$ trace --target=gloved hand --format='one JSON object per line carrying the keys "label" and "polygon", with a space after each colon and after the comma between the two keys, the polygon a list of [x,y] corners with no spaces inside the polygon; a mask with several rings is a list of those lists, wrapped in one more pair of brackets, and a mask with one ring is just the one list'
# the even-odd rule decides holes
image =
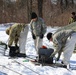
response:
{"label": "gloved hand", "polygon": [[5,49],[7,49],[7,45],[5,45]]}
{"label": "gloved hand", "polygon": [[32,32],[32,37],[35,41],[36,37]]}
{"label": "gloved hand", "polygon": [[43,49],[47,49],[47,47],[43,45],[42,47]]}
{"label": "gloved hand", "polygon": [[40,34],[40,38],[43,39],[44,35],[42,34]]}
{"label": "gloved hand", "polygon": [[57,56],[56,61],[59,61],[59,58]]}

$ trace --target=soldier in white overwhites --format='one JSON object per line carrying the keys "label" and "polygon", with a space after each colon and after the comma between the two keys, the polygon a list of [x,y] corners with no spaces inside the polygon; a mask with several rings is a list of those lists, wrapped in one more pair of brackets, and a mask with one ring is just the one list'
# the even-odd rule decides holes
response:
{"label": "soldier in white overwhites", "polygon": [[38,53],[38,49],[42,47],[43,39],[44,35],[46,31],[46,26],[42,18],[38,17],[36,13],[34,12],[32,12],[31,15],[31,20],[30,24],[31,28],[32,37],[34,41],[35,47],[37,54],[38,56],[39,54]]}
{"label": "soldier in white overwhites", "polygon": [[22,23],[16,23],[14,24],[10,27],[6,29],[6,32],[9,36],[8,46],[10,47],[13,43],[13,41],[16,47],[18,46],[18,40],[19,42],[19,47],[20,53],[16,56],[21,57],[26,57],[26,49],[25,48],[27,36],[29,28],[28,29],[28,24]]}

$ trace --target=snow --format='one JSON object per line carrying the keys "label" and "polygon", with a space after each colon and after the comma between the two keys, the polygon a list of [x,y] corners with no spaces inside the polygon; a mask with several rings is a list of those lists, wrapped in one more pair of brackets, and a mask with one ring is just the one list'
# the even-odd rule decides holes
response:
{"label": "snow", "polygon": [[[50,66],[45,66],[39,65],[41,66],[36,66],[29,61],[26,60],[25,58],[21,58],[9,59],[8,56],[4,56],[0,54],[0,75],[76,75],[76,71],[74,70],[68,71],[67,69],[63,68],[54,68]],[[34,48],[34,44],[31,34],[30,29],[28,34],[26,48],[27,49],[26,52],[26,54],[34,58],[35,55],[36,57],[36,52]],[[8,36],[5,32],[6,28],[10,26],[10,25],[7,26],[3,24],[0,26],[0,41],[2,41],[6,43],[8,42]],[[49,27],[48,26],[47,31],[44,37],[43,44],[48,46],[49,47],[53,48],[53,43],[48,41],[46,38],[46,34],[49,32],[53,32],[53,33],[60,27],[56,27],[52,28],[53,27]],[[73,54],[70,61],[70,65],[74,66],[75,68],[76,66],[76,55],[74,52]],[[9,51],[9,47],[6,51],[6,55],[8,55]],[[59,63],[62,59],[62,55],[61,57]],[[18,62],[22,64],[20,64],[16,63]],[[27,61],[25,62],[24,63],[25,60]],[[0,49],[1,51],[1,47]]]}
{"label": "snow", "polygon": [[56,4],[55,5],[57,4],[57,0],[51,0],[52,4]]}

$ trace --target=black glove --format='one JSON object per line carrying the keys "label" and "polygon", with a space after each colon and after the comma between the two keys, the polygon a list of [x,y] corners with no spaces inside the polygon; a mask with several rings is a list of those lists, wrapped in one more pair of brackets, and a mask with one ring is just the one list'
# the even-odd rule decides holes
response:
{"label": "black glove", "polygon": [[32,37],[35,41],[36,37],[32,32]]}
{"label": "black glove", "polygon": [[42,34],[41,33],[40,38],[43,39],[44,35]]}
{"label": "black glove", "polygon": [[7,49],[7,45],[5,45],[5,49]]}
{"label": "black glove", "polygon": [[19,45],[15,44],[15,47],[18,48],[18,46]]}

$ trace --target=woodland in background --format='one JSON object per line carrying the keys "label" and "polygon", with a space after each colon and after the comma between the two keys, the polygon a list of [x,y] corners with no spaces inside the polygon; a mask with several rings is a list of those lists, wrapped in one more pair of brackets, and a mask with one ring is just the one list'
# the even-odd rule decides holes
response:
{"label": "woodland in background", "polygon": [[30,13],[33,11],[37,13],[37,15],[43,18],[46,24],[46,25],[55,26],[63,26],[68,24],[69,18],[71,14],[72,11],[75,11],[76,13],[76,4],[75,0],[0,0],[0,23],[8,23],[12,22],[29,23],[30,21]]}

